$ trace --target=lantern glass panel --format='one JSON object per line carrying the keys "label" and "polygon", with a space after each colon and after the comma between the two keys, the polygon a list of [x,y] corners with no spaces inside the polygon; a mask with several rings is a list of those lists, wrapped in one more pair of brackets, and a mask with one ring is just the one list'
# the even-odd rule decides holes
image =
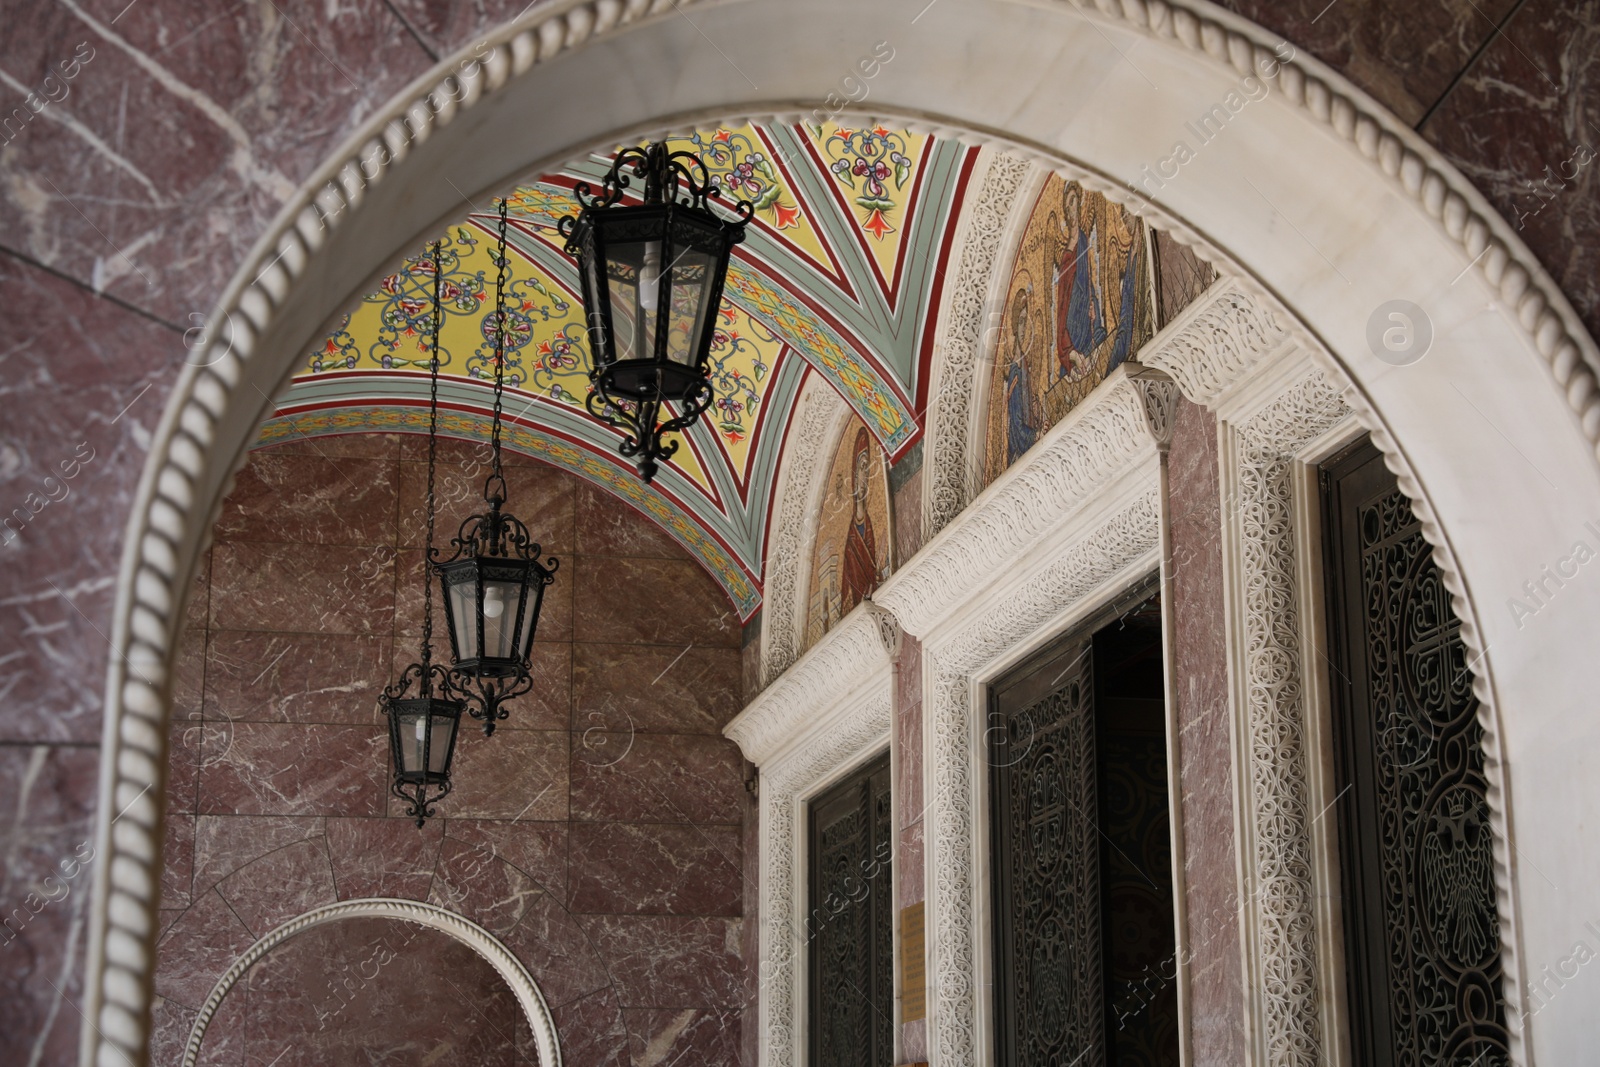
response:
{"label": "lantern glass panel", "polygon": [[462,660],[474,660],[479,658],[478,629],[476,622],[477,614],[477,588],[475,570],[467,568],[462,568],[446,574],[445,581],[448,598],[447,604],[452,635],[456,642],[457,659]]}
{"label": "lantern glass panel", "polygon": [[503,659],[520,659],[522,652],[513,642],[522,614],[523,587],[519,579],[489,579],[483,581],[483,621],[484,657]]}
{"label": "lantern glass panel", "polygon": [[688,367],[694,366],[708,315],[715,310],[712,306],[712,292],[715,287],[717,258],[715,254],[691,248],[679,250],[671,270],[667,357],[672,362]]}
{"label": "lantern glass panel", "polygon": [[424,712],[397,713],[395,728],[399,744],[398,749],[401,762],[400,770],[403,775],[413,776],[419,774],[423,766],[423,746],[428,717]]}
{"label": "lantern glass panel", "polygon": [[[620,360],[649,359],[653,357],[654,333],[657,317],[654,313],[659,292],[662,241],[608,241],[605,247],[607,284],[609,292],[615,359]],[[653,278],[655,284],[645,288]]]}

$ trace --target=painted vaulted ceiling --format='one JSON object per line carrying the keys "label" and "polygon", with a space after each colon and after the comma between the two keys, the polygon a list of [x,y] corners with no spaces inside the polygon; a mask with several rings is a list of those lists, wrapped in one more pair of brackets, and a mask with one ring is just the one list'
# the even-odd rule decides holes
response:
{"label": "painted vaulted ceiling", "polygon": [[[574,182],[597,184],[609,167],[609,157],[584,158],[517,189],[510,199],[508,308],[514,316],[507,357],[506,444],[601,484],[658,520],[715,574],[745,619],[759,607],[774,484],[791,412],[807,376],[820,373],[856,411],[893,459],[920,436],[932,334],[950,242],[976,150],[875,123],[863,126],[746,126],[702,131],[671,139],[672,147],[695,150],[731,196],[753,201],[757,214],[730,268],[712,360],[715,405],[649,487],[616,451],[621,436],[583,411],[590,364],[575,266],[554,227],[562,216],[575,213]],[[442,272],[441,433],[485,440],[492,401],[496,218],[485,203],[442,233],[438,263],[425,246],[345,314],[306,359],[261,437],[262,444],[322,434],[426,431],[428,393],[427,364],[434,273]]]}

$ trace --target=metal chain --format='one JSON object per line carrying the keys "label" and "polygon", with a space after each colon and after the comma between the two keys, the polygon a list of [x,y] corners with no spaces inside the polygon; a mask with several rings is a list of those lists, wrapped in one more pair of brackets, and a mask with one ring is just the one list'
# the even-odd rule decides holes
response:
{"label": "metal chain", "polygon": [[498,199],[498,264],[496,286],[496,357],[493,411],[491,431],[492,457],[492,480],[504,485],[501,464],[501,431],[506,334],[505,290],[507,275],[507,201],[504,197]]}
{"label": "metal chain", "polygon": [[441,242],[435,241],[432,248],[434,272],[430,372],[430,393],[426,509],[426,550],[423,562],[424,578],[424,615],[422,628],[423,695],[431,695],[432,590],[431,559],[434,542],[436,501],[435,484],[440,332],[442,324],[442,281]]}

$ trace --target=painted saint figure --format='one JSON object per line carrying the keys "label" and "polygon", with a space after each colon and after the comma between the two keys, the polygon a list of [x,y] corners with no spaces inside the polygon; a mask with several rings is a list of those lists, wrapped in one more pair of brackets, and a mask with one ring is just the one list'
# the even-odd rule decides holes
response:
{"label": "painted saint figure", "polygon": [[1028,363],[1032,338],[1029,296],[1030,289],[1020,287],[1013,296],[1011,337],[1013,354],[1005,376],[1006,441],[1006,466],[1010,465],[1033,445],[1038,434]]}
{"label": "painted saint figure", "polygon": [[1075,184],[1068,184],[1063,194],[1063,216],[1057,223],[1060,234],[1054,278],[1056,353],[1061,379],[1078,380],[1090,372],[1094,364],[1094,354],[1107,336],[1102,293],[1102,266],[1099,260],[1099,234],[1092,207],[1085,204],[1083,190]]}
{"label": "painted saint figure", "polygon": [[870,444],[867,430],[863,427],[858,430],[854,446],[851,478],[852,482],[853,513],[846,537],[843,554],[840,615],[846,614],[876,587],[879,579],[875,533],[867,505],[870,470]]}

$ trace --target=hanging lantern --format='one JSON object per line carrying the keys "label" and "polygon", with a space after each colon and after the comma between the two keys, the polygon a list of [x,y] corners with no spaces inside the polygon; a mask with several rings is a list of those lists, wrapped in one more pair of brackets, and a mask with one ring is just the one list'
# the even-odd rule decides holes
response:
{"label": "hanging lantern", "polygon": [[[722,192],[697,156],[659,142],[618,152],[597,196],[587,183],[577,183],[574,192],[582,211],[559,221],[568,254],[577,257],[593,362],[587,408],[597,419],[627,431],[620,454],[635,458],[640,476],[648,484],[679,443],[662,444],[668,434],[688,430],[714,399],[707,364],[732,248],[741,241],[755,207],[746,200],[735,203],[736,219],[726,221],[709,208]],[[616,207],[632,181],[625,170],[644,180],[643,204]]]}
{"label": "hanging lantern", "polygon": [[[380,700],[388,721],[393,765],[392,793],[408,803],[407,814],[415,818],[419,830],[434,812],[433,804],[450,792],[452,762],[459,720],[466,705],[456,697],[447,668],[432,662],[432,585],[425,579],[422,634],[419,661],[407,666],[395,683],[386,688]],[[440,244],[436,241],[433,247],[434,284],[426,518],[426,543],[431,554],[434,537],[435,505],[435,472],[439,351],[439,333],[442,315],[440,299]]]}
{"label": "hanging lantern", "polygon": [[[411,664],[403,673],[400,681],[385,690],[383,701],[388,719],[394,772],[392,792],[408,803],[407,814],[415,818],[419,829],[434,812],[432,804],[448,794],[452,786],[451,769],[459,721],[464,708],[463,702],[431,696],[435,688],[446,692],[448,685],[447,673],[442,665]],[[418,681],[422,695],[408,699],[401,695]]]}
{"label": "hanging lantern", "polygon": [[506,203],[499,201],[498,270],[496,287],[494,408],[491,426],[492,468],[484,489],[486,512],[466,518],[451,544],[455,554],[444,560],[430,548],[429,559],[441,582],[454,657],[452,680],[467,701],[470,716],[483,721],[486,735],[492,735],[497,722],[508,717],[505,702],[532,689],[529,655],[537,627],[544,588],[553,582],[558,560],[540,560],[541,548],[521,521],[501,510],[507,497],[501,462],[501,434],[506,332],[509,322],[505,306],[506,272]]}

